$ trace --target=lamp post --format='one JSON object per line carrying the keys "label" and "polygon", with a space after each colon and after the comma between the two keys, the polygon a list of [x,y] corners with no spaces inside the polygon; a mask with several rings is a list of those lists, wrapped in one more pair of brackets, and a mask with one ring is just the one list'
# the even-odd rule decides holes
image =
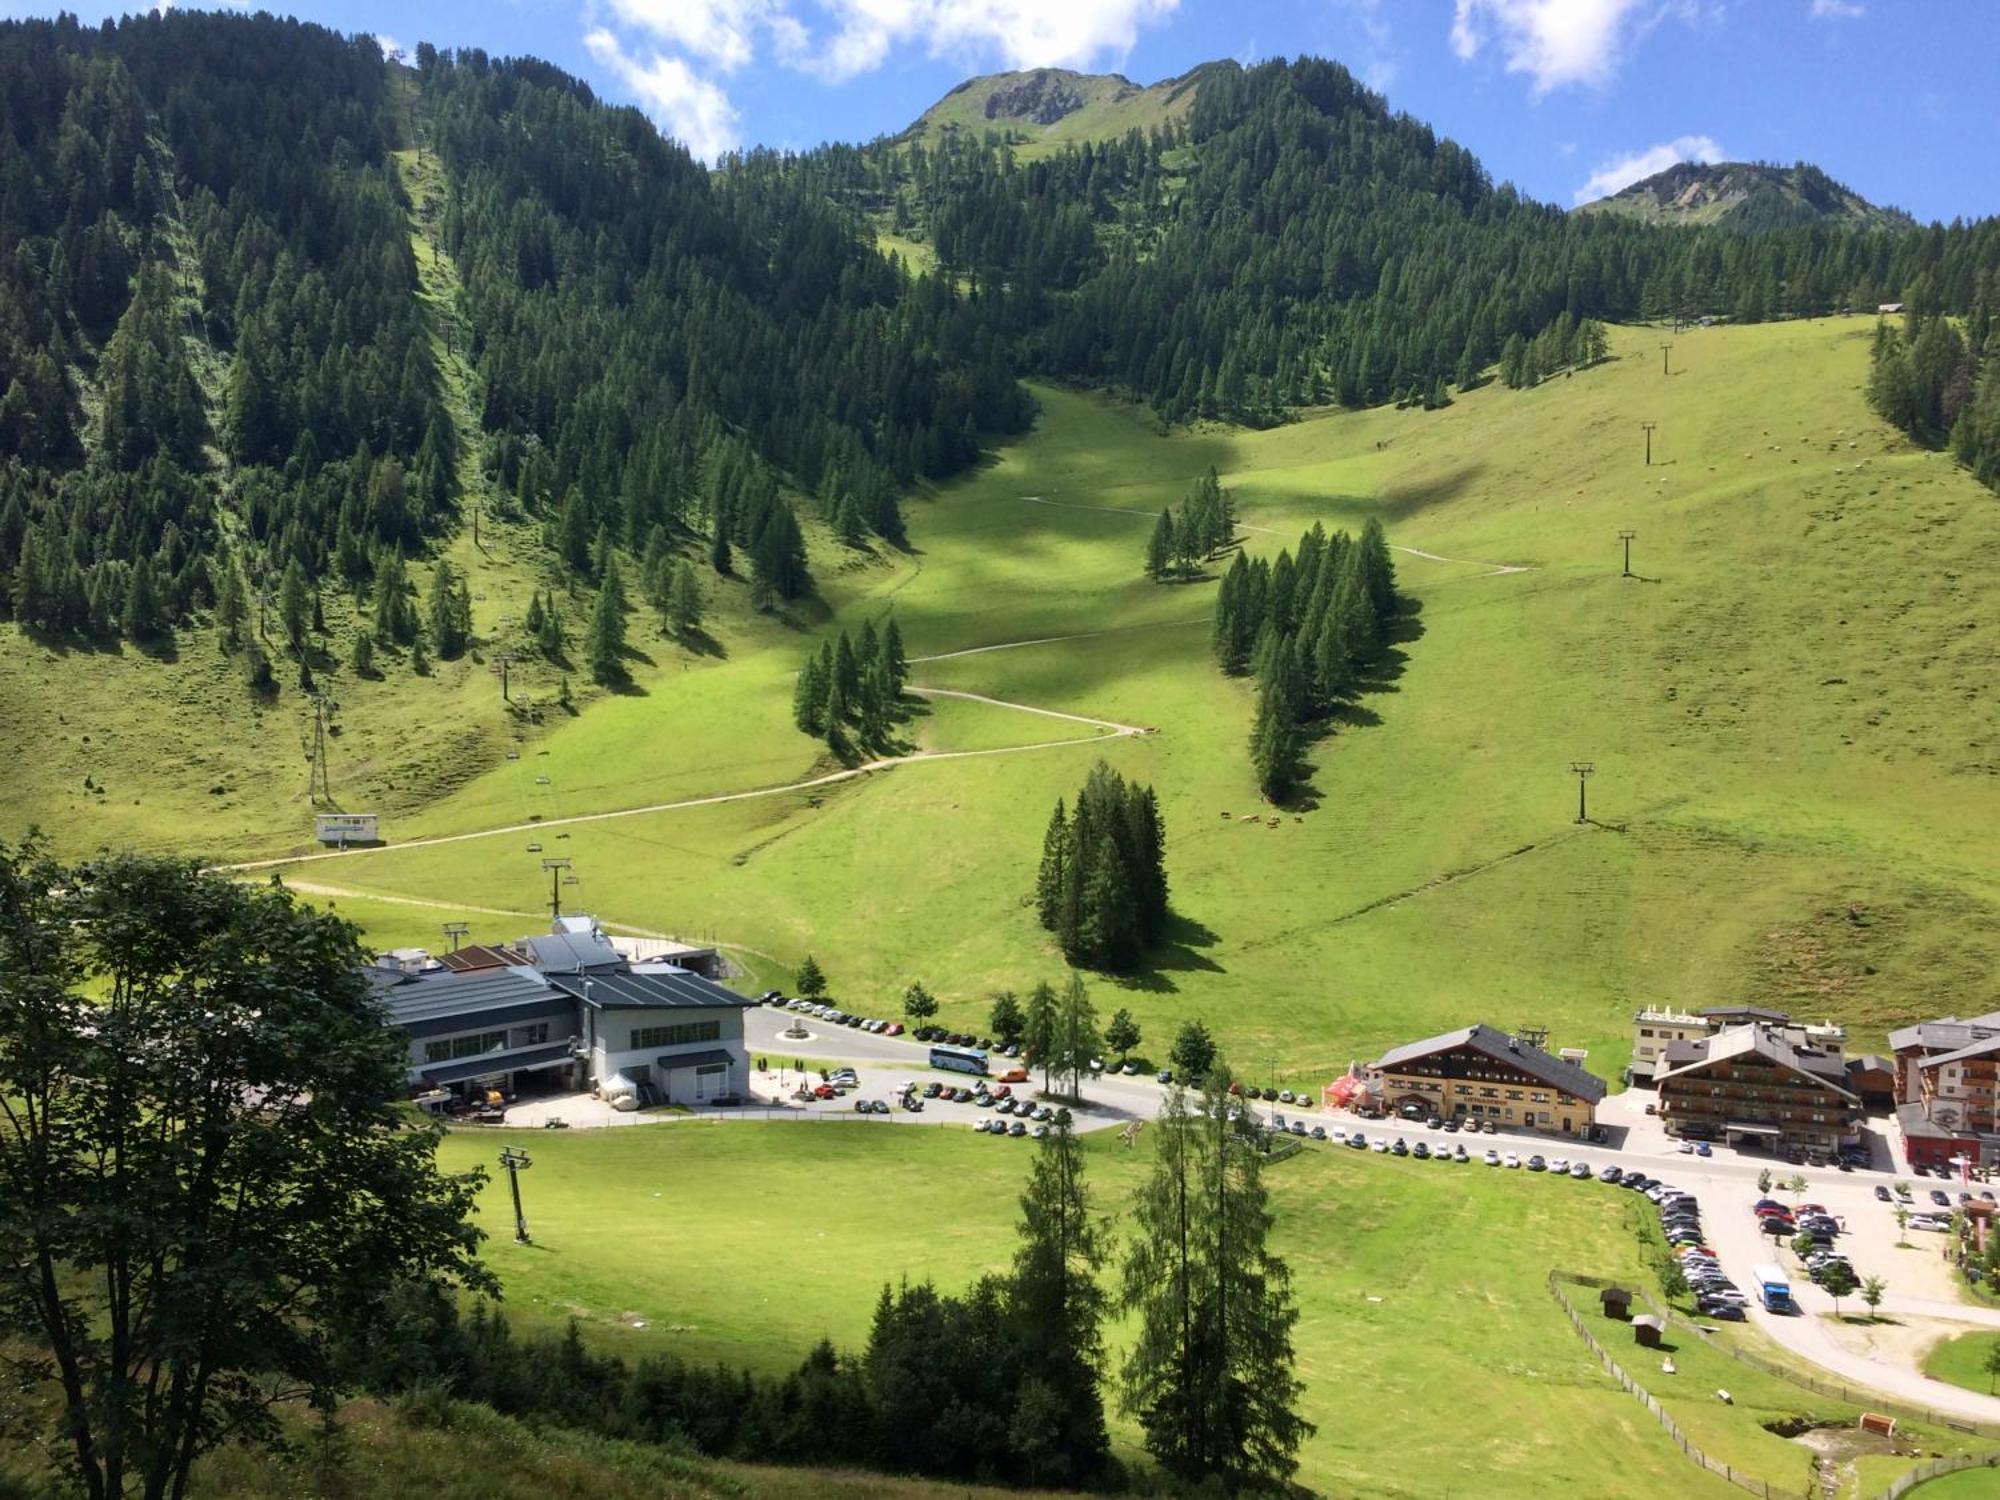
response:
{"label": "lamp post", "polygon": [[1570,764],[1570,772],[1577,776],[1579,784],[1579,796],[1578,811],[1575,822],[1580,825],[1588,823],[1586,796],[1587,781],[1594,773],[1594,762],[1575,761]]}
{"label": "lamp post", "polygon": [[531,1242],[522,1206],[518,1181],[518,1172],[531,1166],[531,1160],[526,1152],[512,1147],[506,1147],[501,1151],[499,1159],[501,1164],[508,1172],[516,1223],[516,1243],[526,1244]]}

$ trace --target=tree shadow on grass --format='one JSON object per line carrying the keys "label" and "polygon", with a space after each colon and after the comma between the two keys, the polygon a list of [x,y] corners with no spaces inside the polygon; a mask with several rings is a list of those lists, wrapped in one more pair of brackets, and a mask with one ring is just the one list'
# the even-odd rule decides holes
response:
{"label": "tree shadow on grass", "polygon": [[668,637],[676,644],[694,656],[727,659],[727,650],[723,643],[701,626],[694,626],[688,630]]}
{"label": "tree shadow on grass", "polygon": [[1141,968],[1128,973],[1107,975],[1111,982],[1122,989],[1154,994],[1178,993],[1180,987],[1171,976],[1188,973],[1223,973],[1225,968],[1199,950],[1213,947],[1218,940],[1217,934],[1200,921],[1177,912],[1171,912],[1161,941],[1146,952]]}

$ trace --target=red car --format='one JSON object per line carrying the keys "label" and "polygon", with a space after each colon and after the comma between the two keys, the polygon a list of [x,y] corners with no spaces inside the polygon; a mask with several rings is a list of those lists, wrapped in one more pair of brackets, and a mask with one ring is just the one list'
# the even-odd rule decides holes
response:
{"label": "red car", "polygon": [[816,1098],[823,1100],[837,1098],[839,1092],[830,1084],[823,1083],[813,1088],[813,1093]]}
{"label": "red car", "polygon": [[993,1086],[990,1091],[993,1098],[998,1099],[1005,1099],[1011,1096],[1011,1087],[1004,1083]]}
{"label": "red car", "polygon": [[902,1035],[905,1029],[903,1023],[890,1022],[886,1027],[884,1034],[890,1036],[897,1036]]}

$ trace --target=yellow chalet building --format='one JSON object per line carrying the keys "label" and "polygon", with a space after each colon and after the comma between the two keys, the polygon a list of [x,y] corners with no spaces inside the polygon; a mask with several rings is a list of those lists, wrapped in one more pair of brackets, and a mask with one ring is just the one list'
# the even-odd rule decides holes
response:
{"label": "yellow chalet building", "polygon": [[1607,1090],[1604,1083],[1586,1070],[1483,1023],[1391,1049],[1372,1065],[1378,1095],[1389,1110],[1480,1120],[1577,1136],[1587,1136],[1595,1121],[1595,1109]]}

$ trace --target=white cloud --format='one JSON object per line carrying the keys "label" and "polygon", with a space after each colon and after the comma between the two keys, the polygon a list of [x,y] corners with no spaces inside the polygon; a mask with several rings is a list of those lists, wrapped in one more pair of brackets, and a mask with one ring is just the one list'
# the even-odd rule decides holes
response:
{"label": "white cloud", "polygon": [[694,155],[710,162],[738,145],[738,113],[721,87],[693,72],[682,58],[655,52],[643,63],[627,52],[614,34],[599,26],[584,37],[592,56],[631,92],[666,133],[685,144]]}
{"label": "white cloud", "polygon": [[1383,94],[1399,76],[1400,65],[1394,45],[1392,28],[1384,12],[1381,0],[1335,0],[1336,7],[1349,13],[1360,39],[1359,74],[1368,87]]}
{"label": "white cloud", "polygon": [[650,35],[677,52],[688,53],[724,71],[733,71],[753,60],[756,32],[780,20],[796,26],[777,0],[610,0],[610,8],[619,20]]}
{"label": "white cloud", "polygon": [[402,58],[405,50],[399,42],[388,34],[377,32],[373,37],[385,60],[398,60]]}
{"label": "white cloud", "polygon": [[1574,202],[1580,205],[1608,196],[1681,162],[1718,163],[1728,158],[1715,138],[1705,135],[1688,135],[1607,161],[1573,194]]}
{"label": "white cloud", "polygon": [[1865,15],[1865,7],[1856,0],[1812,0],[1810,17],[1815,20],[1846,20],[1857,19]]}
{"label": "white cloud", "polygon": [[1631,24],[1641,0],[1456,0],[1450,39],[1455,54],[1463,61],[1473,60],[1491,40],[1499,45],[1507,71],[1532,75],[1536,97],[1571,84],[1605,85],[1615,73],[1627,43],[1646,24]]}
{"label": "white cloud", "polygon": [[1135,44],[1140,26],[1175,12],[1180,0],[818,0],[837,28],[812,53],[797,53],[788,61],[834,83],[880,67],[897,47],[916,45],[932,56],[952,55],[969,62],[990,56],[1013,68],[1053,66],[1088,67],[1108,57],[1115,65]]}

